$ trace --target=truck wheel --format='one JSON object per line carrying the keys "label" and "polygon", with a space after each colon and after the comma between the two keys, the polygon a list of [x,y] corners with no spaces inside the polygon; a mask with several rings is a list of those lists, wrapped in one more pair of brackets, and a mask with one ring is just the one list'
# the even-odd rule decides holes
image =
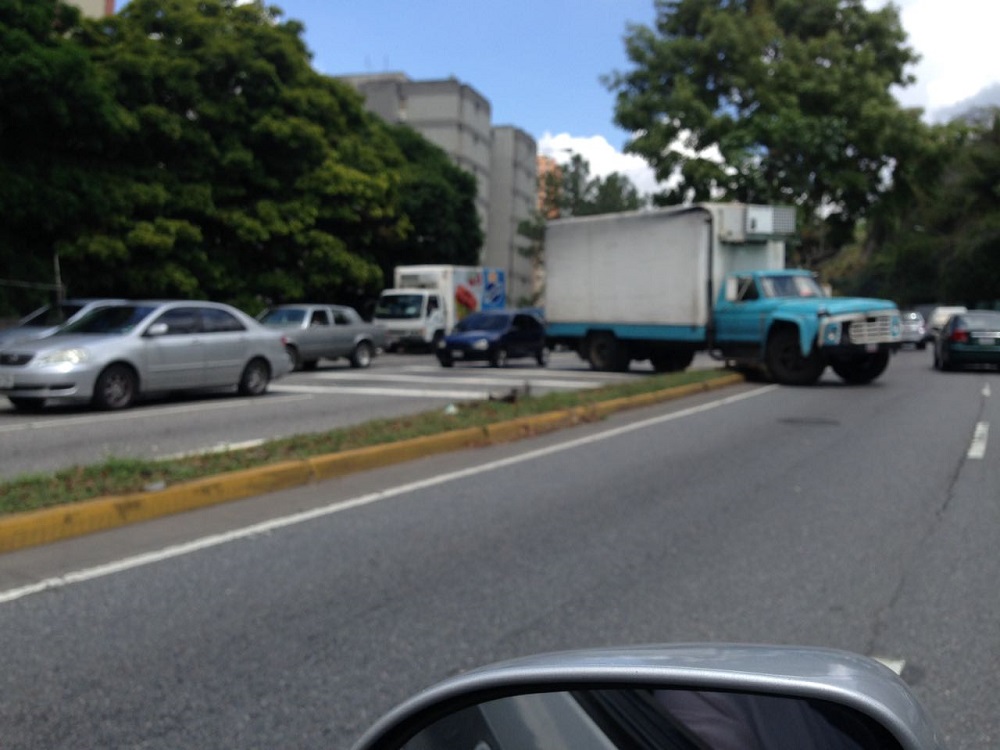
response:
{"label": "truck wheel", "polygon": [[868,384],[881,375],[887,367],[889,360],[889,353],[886,349],[873,354],[866,354],[846,359],[835,360],[830,363],[832,368],[837,375],[847,383],[854,385]]}
{"label": "truck wheel", "polygon": [[694,352],[677,351],[655,352],[650,358],[653,367],[656,372],[673,372],[682,371],[689,367],[694,357]]}
{"label": "truck wheel", "polygon": [[798,331],[793,328],[783,327],[773,332],[768,340],[766,351],[766,364],[774,380],[780,384],[793,385],[810,385],[818,381],[825,367],[822,356],[814,345],[807,357],[803,355],[800,347]]}
{"label": "truck wheel", "polygon": [[593,369],[600,371],[615,371],[622,372],[628,369],[630,361],[627,348],[623,345],[611,333],[600,333],[595,335],[589,340],[588,353],[588,359]]}

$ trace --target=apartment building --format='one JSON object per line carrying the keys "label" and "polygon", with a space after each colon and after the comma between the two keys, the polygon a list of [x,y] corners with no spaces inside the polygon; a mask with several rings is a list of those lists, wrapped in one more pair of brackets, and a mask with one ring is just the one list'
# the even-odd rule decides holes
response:
{"label": "apartment building", "polygon": [[530,216],[534,206],[536,143],[527,133],[511,126],[493,127],[490,101],[474,88],[456,79],[414,81],[401,72],[343,76],[338,78],[354,87],[365,97],[366,109],[389,122],[407,124],[444,150],[456,164],[475,176],[477,183],[477,208],[485,238],[479,257],[483,264],[504,268],[508,275],[508,297],[513,301],[531,296],[530,262],[518,253],[517,225]]}
{"label": "apartment building", "polygon": [[519,251],[530,243],[518,233],[519,224],[530,217],[535,208],[537,179],[536,172],[537,143],[527,132],[513,126],[497,126],[492,129],[493,137],[491,168],[490,211],[490,230],[487,235],[484,257],[484,264],[506,269],[509,298],[514,303],[532,298],[537,290],[534,263]]}
{"label": "apartment building", "polygon": [[111,15],[115,13],[115,0],[67,0],[69,4],[73,5],[79,8],[84,15],[92,17],[98,17]]}

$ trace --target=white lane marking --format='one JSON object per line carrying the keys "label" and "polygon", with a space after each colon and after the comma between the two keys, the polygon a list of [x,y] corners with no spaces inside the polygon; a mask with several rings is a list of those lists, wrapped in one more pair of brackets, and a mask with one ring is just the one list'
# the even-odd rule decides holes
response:
{"label": "white lane marking", "polygon": [[970,446],[967,454],[967,458],[972,459],[983,459],[986,451],[989,433],[989,424],[986,422],[978,422],[975,428]]}
{"label": "white lane marking", "polygon": [[327,395],[380,395],[419,398],[439,398],[447,400],[487,400],[491,394],[487,391],[453,390],[424,390],[380,387],[348,386],[339,386],[335,385],[325,386],[293,385],[286,384],[278,386],[273,386],[272,390],[280,392],[318,394]]}
{"label": "white lane marking", "polygon": [[31,595],[111,575],[287,527],[409,493],[526,462],[607,440],[629,433],[692,416],[774,391],[779,386],[771,385],[707,403],[574,439],[506,458],[400,485],[228,532],[213,535],[143,554],[45,579],[36,583],[0,592],[0,605]]}
{"label": "white lane marking", "polygon": [[[260,396],[227,399],[216,401],[201,401],[187,405],[165,407],[143,406],[123,412],[108,413],[94,412],[78,416],[61,418],[57,416],[45,420],[21,421],[7,425],[0,425],[0,433],[8,433],[47,428],[63,428],[79,424],[91,426],[96,423],[129,421],[149,418],[164,415],[172,415],[236,408],[244,408],[249,404],[263,405],[274,404],[274,401],[262,400]],[[308,396],[282,397],[283,404],[294,400],[306,400]],[[279,387],[271,384],[268,392],[277,392]]]}
{"label": "white lane marking", "polygon": [[513,373],[507,377],[467,377],[442,374],[436,376],[428,376],[397,374],[387,375],[335,373],[321,373],[313,377],[324,380],[344,381],[422,383],[477,385],[498,385],[507,386],[527,382],[534,386],[557,388],[591,388],[599,386],[601,382],[550,378],[532,378]]}
{"label": "white lane marking", "polygon": [[906,664],[906,660],[897,658],[878,656],[873,656],[872,658],[886,666],[898,675],[901,676]]}
{"label": "white lane marking", "polygon": [[982,395],[988,399],[991,395],[991,391],[989,383],[986,383],[982,391]]}

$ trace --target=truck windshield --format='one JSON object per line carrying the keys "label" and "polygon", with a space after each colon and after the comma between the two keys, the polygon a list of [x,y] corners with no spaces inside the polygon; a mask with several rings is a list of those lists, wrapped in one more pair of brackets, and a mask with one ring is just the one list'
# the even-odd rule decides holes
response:
{"label": "truck windshield", "polygon": [[384,295],[380,297],[375,307],[374,316],[378,318],[389,319],[414,319],[420,317],[424,296],[416,294],[400,294],[398,295]]}
{"label": "truck windshield", "polygon": [[770,298],[778,298],[797,297],[802,298],[826,296],[823,290],[812,277],[799,275],[774,275],[770,276],[762,276],[760,280],[764,295]]}

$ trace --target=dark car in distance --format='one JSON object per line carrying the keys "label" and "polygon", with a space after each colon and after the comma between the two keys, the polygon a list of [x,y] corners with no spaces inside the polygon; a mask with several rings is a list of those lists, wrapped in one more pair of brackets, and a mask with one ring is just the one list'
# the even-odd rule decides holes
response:
{"label": "dark car in distance", "polygon": [[497,310],[472,313],[458,322],[451,333],[439,341],[435,354],[443,367],[452,367],[456,361],[487,361],[493,367],[503,367],[509,359],[531,357],[541,366],[545,366],[548,361],[544,322],[535,311],[519,310]]}
{"label": "dark car in distance", "polygon": [[944,325],[934,342],[934,368],[940,370],[953,370],[968,365],[1000,365],[1000,312],[987,310],[972,310],[952,315]]}

